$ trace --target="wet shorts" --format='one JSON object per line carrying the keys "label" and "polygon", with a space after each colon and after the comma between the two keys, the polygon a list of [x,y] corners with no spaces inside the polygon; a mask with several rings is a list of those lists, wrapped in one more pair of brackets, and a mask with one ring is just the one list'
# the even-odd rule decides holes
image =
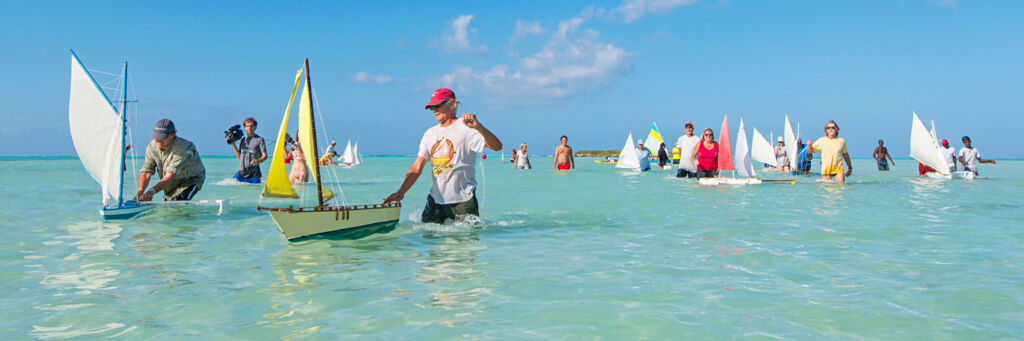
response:
{"label": "wet shorts", "polygon": [[562,164],[558,164],[557,167],[558,170],[569,170],[571,165],[570,163],[564,163]]}
{"label": "wet shorts", "polygon": [[719,173],[719,171],[718,170],[706,171],[698,170],[696,174],[698,175],[695,175],[699,178],[706,178],[717,177]]}
{"label": "wet shorts", "polygon": [[236,180],[240,182],[246,183],[257,184],[261,183],[261,178],[259,177],[253,177],[249,178],[241,176],[241,175],[236,173],[233,177]]}
{"label": "wet shorts", "polygon": [[679,178],[693,178],[697,177],[697,172],[692,172],[688,170],[684,169],[678,169],[677,172],[676,177]]}
{"label": "wet shorts", "polygon": [[879,171],[887,171],[889,170],[889,166],[887,160],[885,159],[881,159],[877,161],[877,167]]}
{"label": "wet shorts", "polygon": [[459,217],[468,215],[479,216],[479,209],[476,197],[474,192],[472,199],[463,202],[452,204],[437,204],[429,194],[426,205],[421,216],[421,221],[425,223],[434,223],[441,224],[447,219],[457,220]]}

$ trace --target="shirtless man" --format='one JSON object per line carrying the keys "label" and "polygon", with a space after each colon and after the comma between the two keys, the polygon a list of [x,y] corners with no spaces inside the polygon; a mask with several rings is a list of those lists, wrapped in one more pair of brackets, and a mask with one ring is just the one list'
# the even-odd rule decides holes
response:
{"label": "shirtless man", "polygon": [[554,159],[554,168],[561,170],[565,170],[574,169],[574,163],[573,152],[571,147],[567,145],[567,138],[564,134],[560,139],[561,143],[558,147],[556,147]]}
{"label": "shirtless man", "polygon": [[[896,164],[889,154],[886,147],[884,146],[884,142],[881,138],[878,141],[878,147],[876,147],[873,153],[873,156],[877,163],[877,167],[879,171],[888,171],[889,167],[888,163],[892,163],[893,167]],[[888,161],[887,163],[886,157],[888,157]]]}

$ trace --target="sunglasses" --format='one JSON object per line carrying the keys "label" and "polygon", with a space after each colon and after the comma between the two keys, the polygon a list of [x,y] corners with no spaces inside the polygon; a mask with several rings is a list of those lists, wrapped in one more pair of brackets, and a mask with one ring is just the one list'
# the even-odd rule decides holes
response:
{"label": "sunglasses", "polygon": [[838,127],[836,126],[828,126],[824,128],[827,129],[833,129],[838,130]]}

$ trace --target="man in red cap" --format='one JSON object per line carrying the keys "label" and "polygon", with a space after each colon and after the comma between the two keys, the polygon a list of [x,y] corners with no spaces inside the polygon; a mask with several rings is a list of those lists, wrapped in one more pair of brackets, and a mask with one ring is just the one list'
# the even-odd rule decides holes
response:
{"label": "man in red cap", "polygon": [[502,147],[501,141],[478,121],[475,115],[467,113],[457,117],[458,102],[453,91],[442,87],[433,93],[425,108],[431,110],[439,124],[428,129],[421,140],[416,158],[398,191],[385,198],[384,202],[399,202],[404,199],[404,195],[416,182],[428,160],[430,160],[433,183],[422,216],[422,222],[442,223],[447,219],[455,220],[468,215],[479,216],[479,209],[475,194],[475,162],[477,153],[483,152],[485,147],[499,152]]}
{"label": "man in red cap", "polygon": [[953,173],[957,169],[956,165],[955,148],[950,147],[947,139],[943,139],[941,142],[942,145],[939,149],[940,153],[944,158],[946,163],[949,167],[949,171]]}
{"label": "man in red cap", "polygon": [[675,147],[680,149],[680,155],[682,156],[679,162],[676,177],[681,178],[692,178],[696,177],[697,171],[697,166],[689,156],[693,155],[694,150],[700,142],[700,138],[693,135],[694,125],[690,122],[686,122],[684,126],[685,134],[686,135],[680,136],[675,144]]}

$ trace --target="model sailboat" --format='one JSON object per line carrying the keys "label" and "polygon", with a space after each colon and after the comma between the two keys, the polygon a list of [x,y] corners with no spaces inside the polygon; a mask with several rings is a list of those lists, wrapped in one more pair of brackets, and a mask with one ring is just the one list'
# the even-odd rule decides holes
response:
{"label": "model sailboat", "polygon": [[307,165],[317,191],[316,205],[304,207],[263,207],[258,204],[257,209],[267,211],[288,240],[332,232],[387,231],[394,228],[399,219],[401,204],[397,202],[363,205],[329,205],[328,201],[334,197],[334,193],[322,185],[321,177],[317,154],[317,140],[312,100],[312,94],[308,62],[308,58],[304,63],[304,68],[297,71],[292,93],[285,111],[263,193],[262,197],[299,199],[300,195],[295,190],[289,181],[284,162],[285,154],[285,136],[288,126],[289,114],[304,70],[305,78],[299,104],[298,142],[306,157]]}
{"label": "model sailboat", "polygon": [[[745,128],[741,118],[738,134],[736,152],[736,159],[734,163],[729,132],[728,120],[726,115],[720,133],[718,163],[719,177],[711,178],[703,178],[699,179],[699,184],[704,185],[736,185],[759,184],[763,181],[756,179],[752,164],[750,149],[747,145]],[[721,176],[721,171],[733,171],[733,177],[725,177]],[[737,164],[739,168],[734,168]]]}
{"label": "model sailboat", "polygon": [[[785,149],[788,160],[788,165],[791,170],[795,170],[797,166],[797,156],[798,152],[797,143],[797,136],[795,135],[787,114],[785,118],[784,137]],[[781,167],[785,165],[777,165]]]}
{"label": "model sailboat", "polygon": [[960,177],[973,178],[973,172],[949,172],[950,166],[940,152],[938,140],[935,134],[934,122],[932,122],[932,130],[929,132],[916,114],[912,112],[912,124],[910,144],[910,156],[919,162],[935,170],[936,171],[925,174],[933,178],[940,178],[949,179],[955,176]]}
{"label": "model sailboat", "polygon": [[363,160],[359,152],[359,147],[358,140],[354,145],[352,151],[353,159],[354,163],[353,161],[352,165],[358,165],[363,164]]}
{"label": "model sailboat", "polygon": [[[631,170],[641,171],[639,156],[637,151],[634,146],[634,142],[631,131],[620,154],[615,168],[633,169]],[[647,162],[647,160],[643,160],[643,162]]]}
{"label": "model sailboat", "polygon": [[72,50],[71,55],[71,79],[69,109],[69,120],[71,136],[79,158],[86,170],[101,186],[101,203],[100,216],[106,219],[119,219],[130,218],[154,206],[147,204],[142,204],[132,200],[125,200],[123,190],[126,139],[127,131],[127,63],[125,63],[121,80],[121,99],[116,108]]}

